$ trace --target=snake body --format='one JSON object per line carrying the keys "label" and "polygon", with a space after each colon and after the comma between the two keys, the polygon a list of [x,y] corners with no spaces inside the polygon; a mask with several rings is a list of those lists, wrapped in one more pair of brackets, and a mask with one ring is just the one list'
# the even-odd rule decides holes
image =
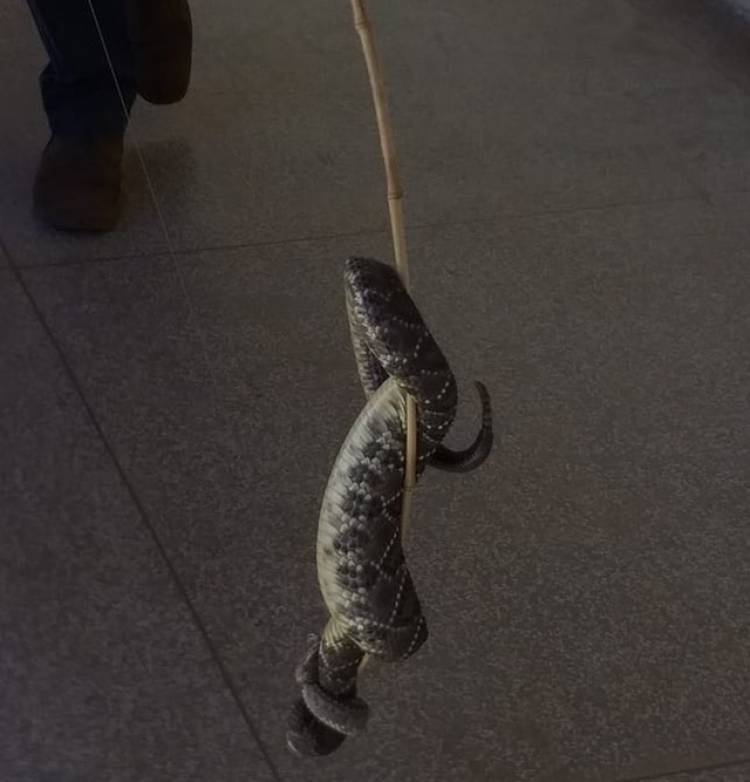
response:
{"label": "snake body", "polygon": [[330,617],[321,638],[311,636],[306,654],[295,675],[303,693],[291,712],[287,743],[297,754],[320,755],[334,751],[346,737],[365,729],[368,707],[356,694],[357,671],[366,655],[388,662],[406,659],[415,653],[427,639],[427,625],[402,551],[401,520],[405,463],[405,426],[407,394],[415,398],[418,416],[417,439],[417,477],[430,465],[455,472],[472,470],[485,460],[492,447],[492,423],[489,396],[482,383],[476,383],[482,403],[482,427],[474,443],[465,451],[453,452],[441,444],[457,414],[457,385],[447,361],[393,267],[373,259],[350,258],[345,267],[346,303],[352,344],[367,403],[345,439],[331,473],[322,501],[317,540],[317,566],[320,589]]}

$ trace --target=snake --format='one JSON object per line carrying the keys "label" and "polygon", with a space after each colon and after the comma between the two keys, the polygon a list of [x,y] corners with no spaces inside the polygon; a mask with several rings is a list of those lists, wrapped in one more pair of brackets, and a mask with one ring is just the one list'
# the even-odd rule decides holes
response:
{"label": "snake", "polygon": [[287,746],[299,756],[319,756],[333,753],[347,737],[363,733],[369,718],[369,706],[357,693],[357,676],[366,657],[385,662],[400,662],[414,655],[428,638],[428,628],[403,551],[401,518],[406,460],[406,413],[408,396],[415,400],[417,415],[417,479],[430,467],[453,472],[468,472],[482,465],[494,445],[490,396],[482,382],[474,381],[483,411],[480,430],[470,447],[456,452],[442,443],[456,418],[458,401],[457,380],[395,267],[372,258],[352,257],[346,261],[344,275],[346,306],[351,342],[366,403],[346,437],[335,460],[322,500],[317,532],[316,555],[319,587],[330,617],[321,635],[310,635],[304,656],[294,674],[301,693],[292,707],[287,724]]}

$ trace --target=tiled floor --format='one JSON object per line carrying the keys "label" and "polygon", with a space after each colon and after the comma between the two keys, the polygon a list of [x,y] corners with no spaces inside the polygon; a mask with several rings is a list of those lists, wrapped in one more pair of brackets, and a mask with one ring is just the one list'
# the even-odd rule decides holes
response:
{"label": "tiled floor", "polygon": [[[750,268],[750,61],[739,33],[690,0],[631,0],[371,3],[387,68],[406,180],[415,294],[465,389],[476,376],[491,386],[499,444],[486,468],[467,478],[427,476],[418,495],[408,553],[432,631],[426,649],[402,667],[371,669],[362,686],[374,714],[367,734],[321,762],[298,761],[284,747],[284,723],[295,692],[292,676],[307,634],[322,624],[313,553],[318,504],[335,451],[361,406],[341,297],[342,260],[354,252],[389,257],[380,163],[364,70],[345,2],[307,4],[195,0],[196,50],[193,90],[178,107],[136,106],[126,167],[127,205],[119,230],[99,238],[60,237],[29,216],[30,181],[46,133],[35,80],[44,57],[24,5],[0,8],[0,203],[0,674],[0,780],[11,782],[168,781],[407,782],[744,782],[750,778]],[[474,425],[475,400],[467,392],[455,438],[467,438]],[[133,142],[140,145],[158,202],[154,205]]]}

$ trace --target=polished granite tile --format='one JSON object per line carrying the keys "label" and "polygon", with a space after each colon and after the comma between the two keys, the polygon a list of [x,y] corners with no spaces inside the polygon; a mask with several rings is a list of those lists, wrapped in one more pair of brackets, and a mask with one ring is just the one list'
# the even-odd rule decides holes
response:
{"label": "polished granite tile", "polygon": [[[736,103],[740,113],[746,103],[726,77],[698,64],[688,51],[621,0],[597,4],[581,0],[550,9],[547,3],[478,4],[469,14],[446,3],[396,6],[373,11],[388,79],[406,185],[408,214],[415,225],[500,217],[511,214],[688,197],[701,193],[702,180],[673,149],[669,102],[700,106],[712,99]],[[186,100],[177,106],[155,107],[137,102],[128,138],[124,217],[116,233],[77,241],[42,229],[29,215],[30,185],[46,132],[36,81],[43,59],[33,26],[15,13],[18,34],[37,55],[18,69],[12,56],[3,61],[2,101],[15,107],[0,160],[0,210],[6,241],[19,264],[31,265],[163,251],[168,245],[134,146],[142,147],[171,240],[178,249],[247,244],[383,229],[386,221],[380,159],[365,71],[347,7],[329,0],[309,10],[265,1],[249,8],[225,0],[215,5],[194,7],[196,37],[193,82]],[[741,167],[731,155],[739,146],[743,124],[735,122],[734,142],[722,152],[725,130],[685,126],[687,155],[718,156],[717,166],[741,178]]]}
{"label": "polished granite tile", "polygon": [[102,443],[97,436],[50,343],[12,277],[0,271],[0,497],[2,542],[0,557],[0,673],[4,692],[0,705],[0,778],[11,782],[151,781],[219,778],[223,780],[274,780],[185,603]]}
{"label": "polished granite tile", "polygon": [[641,96],[644,108],[652,112],[659,129],[680,160],[679,164],[693,183],[714,197],[720,193],[750,190],[750,179],[745,152],[745,143],[750,115],[747,102],[750,98],[750,26],[738,16],[731,0],[628,0],[648,25],[659,35],[677,45],[714,84],[708,89],[698,81],[686,84],[683,89]]}
{"label": "polished granite tile", "polygon": [[[740,221],[695,198],[680,202],[528,217],[411,232],[415,290],[424,312],[454,365],[463,390],[476,375],[490,386],[496,409],[499,448],[483,470],[464,479],[428,475],[418,496],[408,552],[429,619],[432,638],[421,655],[397,670],[372,670],[362,685],[374,713],[368,736],[318,765],[291,759],[284,748],[283,725],[294,690],[291,675],[308,631],[319,627],[323,618],[315,581],[313,547],[318,503],[337,447],[361,406],[345,325],[340,276],[342,259],[353,253],[384,255],[386,235],[29,271],[25,275],[213,638],[242,691],[283,778],[307,781],[354,777],[371,780],[611,780],[731,761],[750,740],[747,552],[748,362],[747,267]],[[467,391],[454,439],[466,440],[475,424],[476,402]]]}
{"label": "polished granite tile", "polygon": [[747,17],[743,17],[740,6],[747,3],[743,0],[627,0],[630,6],[637,11],[645,23],[657,29],[664,38],[670,39],[691,54],[696,67],[706,73],[717,73],[746,92],[750,91],[749,53],[747,44],[749,31]]}
{"label": "polished granite tile", "polygon": [[750,777],[750,765],[746,764],[725,767],[712,770],[691,772],[677,774],[664,777],[653,778],[653,782],[746,782]]}
{"label": "polished granite tile", "polygon": [[733,762],[720,763],[707,766],[697,766],[692,770],[685,769],[684,764],[678,764],[681,770],[671,770],[665,769],[663,774],[650,774],[643,776],[632,776],[625,778],[618,778],[617,782],[745,782],[750,776],[750,767],[744,759]]}
{"label": "polished granite tile", "polygon": [[668,95],[658,95],[643,101],[644,108],[653,112],[662,134],[668,139],[676,162],[686,173],[690,180],[710,197],[719,194],[750,190],[750,168],[746,148],[746,141],[750,126],[750,97],[738,88],[728,92],[710,93],[703,90],[684,90]]}
{"label": "polished granite tile", "polygon": [[[728,89],[722,78],[698,68],[680,47],[651,28],[624,2],[576,2],[554,7],[538,3],[478,4],[467,13],[448,3],[395,5],[375,12],[402,161],[409,213],[414,224],[497,217],[514,213],[691,196],[699,191],[670,156],[651,108],[646,109],[632,97],[688,86],[710,93]],[[346,233],[385,226],[381,163],[366,75],[347,6],[327,1],[310,10],[265,1],[239,13],[237,3],[227,1],[196,9],[196,59],[194,88],[182,104],[166,110],[140,107],[132,131],[141,137],[176,247],[184,249]]]}

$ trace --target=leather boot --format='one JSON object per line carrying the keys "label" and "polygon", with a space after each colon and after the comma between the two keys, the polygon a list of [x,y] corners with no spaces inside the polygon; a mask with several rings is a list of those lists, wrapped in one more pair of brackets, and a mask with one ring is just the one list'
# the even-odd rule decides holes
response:
{"label": "leather boot", "polygon": [[190,10],[187,0],[125,0],[129,36],[134,56],[137,92],[147,101],[156,104],[168,104],[177,102],[183,98],[189,86],[192,58],[192,23]]}
{"label": "leather boot", "polygon": [[53,135],[43,153],[34,184],[33,197],[35,212],[43,221],[60,230],[90,232],[110,231],[116,224],[120,211],[120,199],[122,171],[123,135],[117,135],[73,137]]}

